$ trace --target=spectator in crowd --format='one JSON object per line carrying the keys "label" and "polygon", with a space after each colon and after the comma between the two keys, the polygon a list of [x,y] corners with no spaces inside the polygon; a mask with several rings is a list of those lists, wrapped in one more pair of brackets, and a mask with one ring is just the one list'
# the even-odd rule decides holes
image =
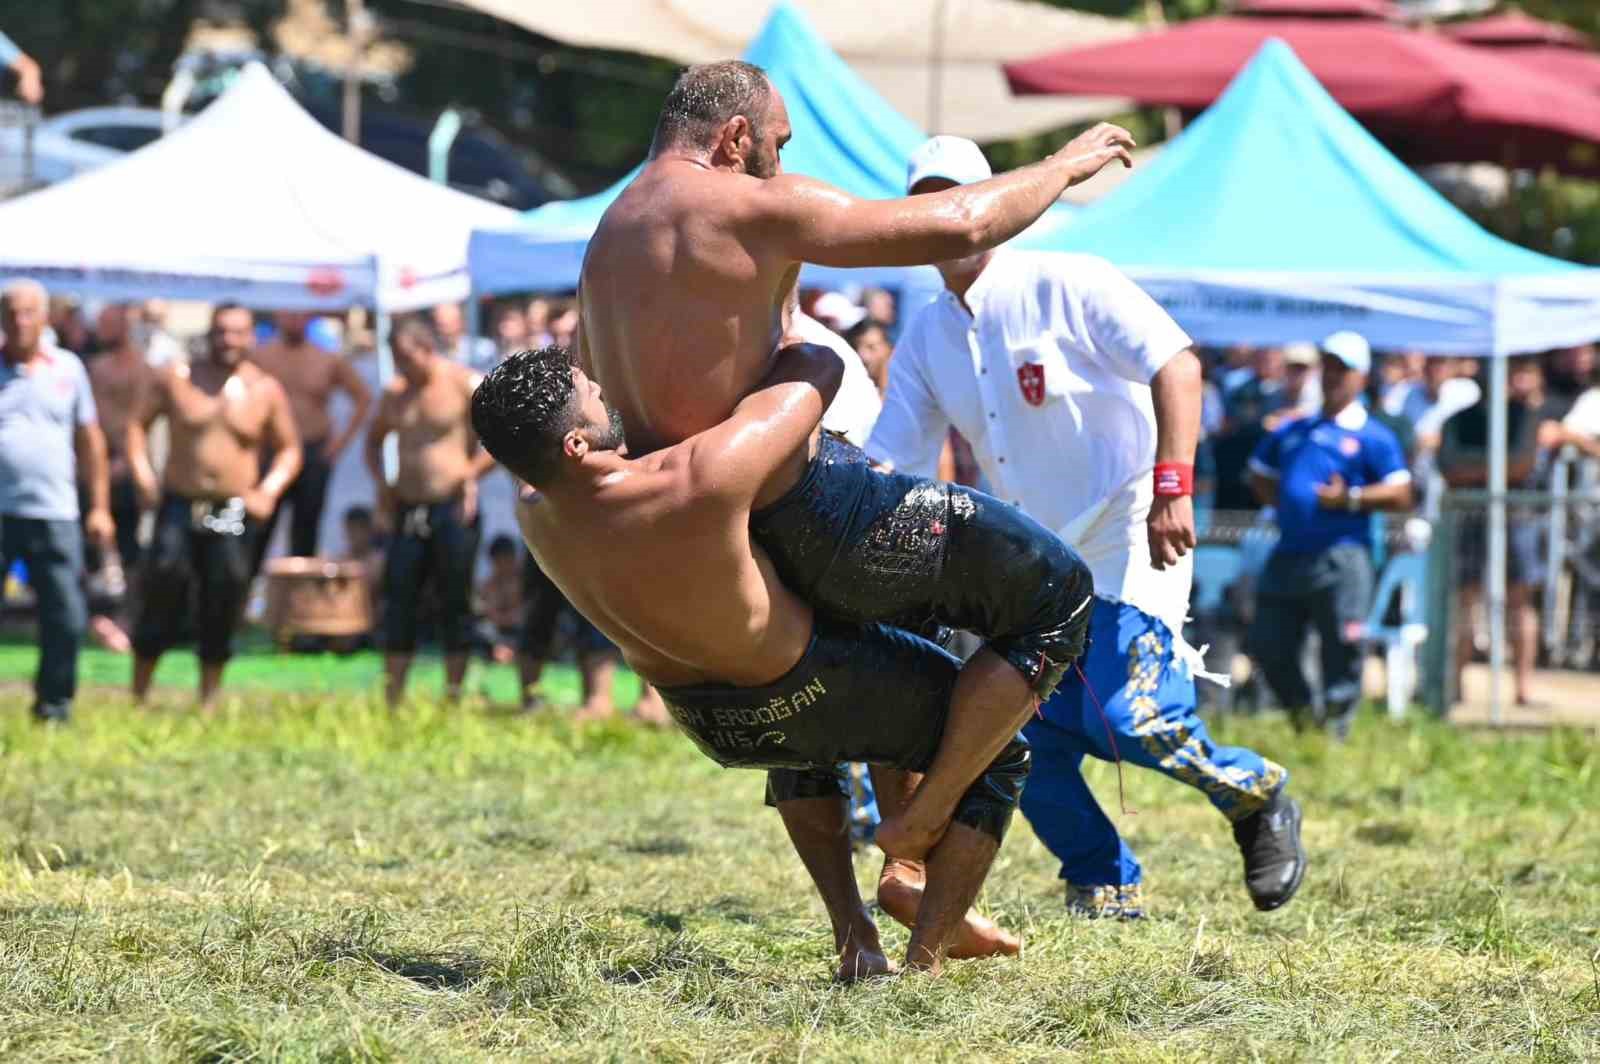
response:
{"label": "spectator in crowd", "polygon": [[877,322],[882,326],[891,345],[898,337],[901,322],[898,310],[898,302],[894,294],[883,288],[869,288],[863,294],[862,304],[867,317]]}
{"label": "spectator in crowd", "polygon": [[[1369,382],[1369,393],[1375,394],[1386,410],[1391,402],[1401,403],[1413,384],[1423,379],[1427,358],[1422,352],[1408,351],[1375,356],[1376,371]],[[1373,408],[1369,403],[1369,413]]]}
{"label": "spectator in crowd", "polygon": [[[371,616],[376,620],[382,617],[382,604],[380,592],[384,558],[383,552],[377,541],[377,533],[372,511],[368,506],[356,505],[346,509],[341,519],[345,540],[345,550],[340,560],[360,563]],[[358,636],[338,638],[333,641],[334,649],[346,653],[374,645],[371,631]]]}
{"label": "spectator in crowd", "polygon": [[[1542,515],[1514,505],[1507,510],[1506,586],[1516,705],[1532,705],[1530,691],[1538,638],[1534,591],[1543,580]],[[1507,445],[1507,489],[1533,489],[1537,484],[1541,451],[1565,443],[1565,431],[1554,415],[1565,404],[1546,405],[1542,371],[1537,356],[1513,358],[1508,370]],[[1488,484],[1489,432],[1487,399],[1482,398],[1443,423],[1438,459],[1439,471],[1450,488],[1483,490]],[[1457,532],[1459,605],[1457,622],[1456,691],[1461,692],[1461,672],[1472,653],[1475,628],[1473,619],[1488,567],[1487,513],[1481,510],[1462,513]]]}
{"label": "spectator in crowd", "polygon": [[579,312],[575,302],[570,299],[552,305],[549,327],[551,342],[555,345],[571,351],[579,324]]}
{"label": "spectator in crowd", "polygon": [[[1571,408],[1563,418],[1563,426],[1569,434],[1568,442],[1572,443],[1591,456],[1600,457],[1596,450],[1600,445],[1600,378],[1590,369],[1588,386],[1575,399]],[[1586,353],[1580,357],[1580,364],[1584,362],[1592,364],[1595,359],[1595,345],[1587,345]]]}
{"label": "spectator in crowd", "polygon": [[[105,441],[99,426],[91,387],[81,362],[74,354],[44,344],[48,297],[43,287],[31,281],[15,281],[0,292],[0,467],[0,574],[18,558],[26,565],[37,603],[39,656],[32,713],[38,721],[66,722],[76,690],[78,654],[87,613],[83,590],[83,531],[101,547],[109,547],[113,537]],[[88,486],[89,508],[81,530],[78,477]]]}
{"label": "spectator in crowd", "polygon": [[1223,352],[1222,365],[1219,375],[1219,386],[1224,402],[1230,400],[1233,394],[1255,377],[1256,349],[1249,346],[1240,344],[1230,346]]}
{"label": "spectator in crowd", "polygon": [[[440,635],[445,655],[447,699],[459,698],[472,640],[471,594],[479,540],[478,480],[493,467],[493,460],[478,444],[469,420],[469,398],[481,377],[443,354],[440,339],[424,321],[409,317],[394,328],[392,343],[397,373],[380,397],[374,421],[366,437],[365,460],[379,492],[379,510],[392,530],[384,576],[384,636],[389,704],[400,702],[417,642],[419,606],[424,589],[431,586],[440,598]],[[389,483],[384,470],[383,445],[392,432],[397,438],[399,459],[394,483]]]}
{"label": "spectator in crowd", "polygon": [[[299,470],[301,455],[292,406],[282,386],[249,358],[254,342],[254,315],[239,305],[221,304],[213,309],[208,339],[208,357],[194,365],[170,364],[156,375],[141,410],[129,421],[126,444],[129,468],[145,507],[156,509],[154,533],[143,558],[140,607],[133,637],[135,657],[132,689],[141,702],[147,695],[160,656],[192,629],[200,663],[199,698],[203,707],[213,702],[232,651],[232,636],[242,614],[257,558],[255,540]],[[167,420],[170,449],[159,484],[150,457],[146,430],[158,417]]]}
{"label": "spectator in crowd", "polygon": [[1548,367],[1545,374],[1546,414],[1558,420],[1564,419],[1579,399],[1594,383],[1596,368],[1596,349],[1594,344],[1585,344],[1552,352],[1548,360]]}
{"label": "spectator in crowd", "polygon": [[489,572],[478,585],[476,609],[479,648],[493,661],[500,664],[509,664],[517,658],[516,648],[521,642],[523,576],[520,565],[521,557],[527,551],[510,535],[500,534],[491,541],[488,550]]}
{"label": "spectator in crowd", "polygon": [[[1225,394],[1225,412],[1229,429],[1236,432],[1241,431],[1271,432],[1266,420],[1289,405],[1286,385],[1288,362],[1286,349],[1281,347],[1264,347],[1255,350],[1252,357],[1252,369],[1249,378]],[[1304,354],[1296,350],[1297,363]]]}
{"label": "spectator in crowd", "polygon": [[1282,348],[1283,369],[1282,386],[1276,397],[1277,409],[1262,418],[1263,429],[1270,434],[1289,420],[1317,412],[1321,405],[1320,381],[1317,369],[1320,364],[1320,353],[1313,343],[1291,343]]}
{"label": "spectator in crowd", "polygon": [[528,320],[522,308],[514,304],[505,304],[496,309],[494,327],[498,358],[502,359],[512,353],[529,347],[529,331]]}
{"label": "spectator in crowd", "polygon": [[50,299],[49,310],[49,330],[47,342],[64,350],[76,354],[90,350],[93,345],[93,337],[84,315],[81,303],[75,298],[64,296],[55,296]]}
{"label": "spectator in crowd", "polygon": [[1465,372],[1464,360],[1452,357],[1436,356],[1426,358],[1419,377],[1390,391],[1384,398],[1384,408],[1390,414],[1412,424],[1416,435],[1418,450],[1432,454],[1438,450],[1442,426],[1451,416],[1479,401],[1481,394],[1479,386]]}
{"label": "spectator in crowd", "polygon": [[495,342],[486,337],[468,335],[463,307],[458,303],[446,303],[434,307],[432,313],[433,329],[438,338],[439,350],[445,357],[479,374],[485,373],[497,363],[499,355]]}
{"label": "spectator in crowd", "polygon": [[[293,412],[302,454],[301,468],[263,526],[257,541],[258,559],[264,553],[286,503],[292,509],[288,548],[291,556],[317,556],[318,536],[331,474],[343,451],[363,428],[372,403],[371,391],[350,360],[322,349],[306,337],[311,315],[300,312],[281,312],[276,315],[278,337],[254,351],[250,359],[281,385]],[[345,393],[353,407],[343,428],[335,428],[329,405],[335,392]]]}
{"label": "spectator in crowd", "polygon": [[893,345],[887,328],[882,322],[867,316],[845,331],[843,335],[860,358],[882,398],[887,389]]}
{"label": "spectator in crowd", "polygon": [[526,346],[532,349],[539,349],[552,344],[552,338],[549,330],[551,315],[551,305],[549,300],[543,297],[534,297],[527,302],[525,312],[527,339]]}
{"label": "spectator in crowd", "polygon": [[144,302],[140,308],[135,332],[139,346],[144,350],[146,364],[158,369],[172,362],[187,361],[187,356],[182,344],[165,328],[168,310],[165,300],[151,299]]}
{"label": "spectator in crowd", "polygon": [[841,292],[828,291],[820,294],[814,303],[810,315],[836,333],[843,335],[855,325],[866,317],[866,311]]}
{"label": "spectator in crowd", "polygon": [[24,102],[34,106],[40,105],[44,97],[44,88],[40,67],[34,59],[22,51],[20,47],[2,31],[0,31],[0,67],[9,71],[14,81],[14,89],[17,96]]}
{"label": "spectator in crowd", "polygon": [[[1250,458],[1268,432],[1265,421],[1282,407],[1285,368],[1283,352],[1276,348],[1249,349],[1236,346],[1227,350],[1222,374],[1223,426],[1214,443],[1213,452],[1216,468],[1215,506],[1221,510],[1251,511],[1260,507],[1249,487],[1247,472]],[[1247,352],[1248,365],[1240,365]]]}
{"label": "spectator in crowd", "polygon": [[1252,484],[1263,503],[1276,506],[1281,537],[1261,578],[1250,646],[1269,683],[1297,726],[1304,726],[1314,697],[1299,664],[1308,627],[1316,628],[1320,641],[1325,725],[1336,738],[1346,738],[1359,702],[1364,641],[1363,627],[1374,590],[1371,512],[1408,510],[1412,504],[1411,478],[1395,436],[1370,417],[1360,401],[1371,367],[1371,352],[1365,338],[1345,330],[1329,337],[1321,343],[1323,408],[1319,415],[1289,421],[1261,442],[1251,461]]}
{"label": "spectator in crowd", "polygon": [[[114,521],[117,561],[125,572],[134,572],[141,554],[138,532],[140,516],[139,500],[126,455],[127,424],[144,406],[157,374],[148,365],[130,327],[128,306],[112,303],[101,310],[96,321],[96,339],[103,353],[89,368],[90,383],[108,447],[111,515]],[[97,552],[91,551],[90,572],[101,568]]]}

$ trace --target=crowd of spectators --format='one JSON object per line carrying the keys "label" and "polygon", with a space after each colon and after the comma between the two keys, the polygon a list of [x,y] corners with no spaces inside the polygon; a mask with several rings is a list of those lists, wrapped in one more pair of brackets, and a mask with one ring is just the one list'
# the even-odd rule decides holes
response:
{"label": "crowd of spectators", "polygon": [[[127,486],[126,459],[118,442],[129,410],[137,405],[143,374],[190,354],[167,327],[168,310],[160,301],[90,306],[55,296],[48,303],[47,341],[54,350],[74,353],[84,361],[107,433],[115,539],[104,546],[89,542],[84,577],[93,638],[111,649],[126,650],[125,617],[138,589],[140,507]],[[1200,352],[1206,369],[1202,401],[1202,435],[1196,466],[1196,504],[1205,528],[1271,527],[1272,516],[1251,483],[1250,462],[1273,432],[1299,419],[1317,417],[1324,404],[1319,348],[1310,343],[1261,348],[1235,347]],[[1444,489],[1481,489],[1487,482],[1487,416],[1479,361],[1399,352],[1374,356],[1360,404],[1371,419],[1393,433],[1414,486],[1418,513],[1437,519]],[[537,703],[542,666],[553,654],[572,653],[583,665],[586,716],[609,716],[614,654],[561,599],[514,540],[501,536],[485,549],[488,574],[475,594],[477,646],[486,657],[519,666],[530,706]],[[1510,484],[1517,489],[1545,489],[1561,456],[1600,457],[1600,396],[1593,345],[1513,360],[1511,371]],[[439,305],[428,316],[443,356],[482,373],[514,350],[547,344],[570,345],[577,328],[577,307],[569,296],[540,296],[485,306],[481,335],[473,335],[461,305]],[[1511,640],[1518,700],[1532,701],[1531,677],[1537,654],[1536,608],[1550,546],[1544,510],[1521,505],[1511,508],[1507,557]],[[805,290],[800,309],[847,340],[881,397],[886,388],[902,313],[892,292],[871,289],[853,292]],[[1481,512],[1466,511],[1456,523],[1459,663],[1470,660],[1481,646],[1480,615],[1487,546]],[[380,581],[385,535],[383,520],[366,505],[330,500],[343,514],[344,560],[360,561],[368,574],[375,616],[381,616]],[[1224,600],[1226,619],[1241,632],[1248,628],[1262,591],[1260,566],[1245,566]],[[948,479],[983,486],[966,443],[952,430],[940,471]],[[345,346],[336,323],[325,321],[308,330],[314,341],[337,351]],[[374,645],[370,636],[319,643],[342,649]],[[263,343],[278,333],[274,318],[263,315],[258,326]]]}

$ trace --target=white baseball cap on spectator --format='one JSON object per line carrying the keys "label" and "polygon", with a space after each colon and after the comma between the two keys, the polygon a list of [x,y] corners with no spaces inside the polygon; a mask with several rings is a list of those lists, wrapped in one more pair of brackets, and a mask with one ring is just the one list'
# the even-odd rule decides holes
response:
{"label": "white baseball cap on spectator", "polygon": [[1330,335],[1319,344],[1322,353],[1335,357],[1349,369],[1365,374],[1371,371],[1371,350],[1367,340],[1355,331],[1343,330]]}
{"label": "white baseball cap on spectator", "polygon": [[1286,344],[1282,349],[1285,363],[1292,366],[1315,366],[1319,362],[1320,354],[1315,344],[1302,342]]}
{"label": "white baseball cap on spectator", "polygon": [[818,296],[813,308],[814,316],[832,325],[835,330],[841,332],[849,329],[866,316],[866,311],[840,292],[830,291]]}
{"label": "white baseball cap on spectator", "polygon": [[962,186],[989,179],[993,176],[992,168],[976,143],[968,139],[949,135],[940,135],[929,139],[913,152],[908,163],[906,189],[909,194],[919,182],[931,178],[943,178]]}

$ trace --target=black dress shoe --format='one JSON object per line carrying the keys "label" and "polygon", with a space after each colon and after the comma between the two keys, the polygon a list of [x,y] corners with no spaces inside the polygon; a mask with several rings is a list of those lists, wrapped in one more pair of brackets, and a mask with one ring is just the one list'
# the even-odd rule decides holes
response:
{"label": "black dress shoe", "polygon": [[1261,911],[1271,911],[1287,903],[1300,887],[1308,862],[1300,837],[1302,816],[1299,804],[1281,790],[1259,811],[1233,824],[1234,837],[1244,857],[1246,886],[1257,909]]}

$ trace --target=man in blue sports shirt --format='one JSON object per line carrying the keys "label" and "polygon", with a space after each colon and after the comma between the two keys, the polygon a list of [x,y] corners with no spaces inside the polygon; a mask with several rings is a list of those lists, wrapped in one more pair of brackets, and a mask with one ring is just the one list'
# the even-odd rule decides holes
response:
{"label": "man in blue sports shirt", "polygon": [[1337,738],[1347,737],[1361,692],[1363,628],[1374,590],[1371,514],[1378,511],[1404,511],[1413,507],[1411,476],[1395,433],[1370,416],[1360,401],[1372,363],[1368,342],[1355,332],[1341,331],[1320,344],[1323,408],[1318,415],[1291,421],[1263,440],[1250,462],[1252,487],[1264,504],[1276,506],[1281,537],[1263,572],[1250,646],[1269,683],[1298,726],[1305,722],[1314,697],[1299,662],[1308,626],[1315,625],[1320,638],[1325,727]]}

